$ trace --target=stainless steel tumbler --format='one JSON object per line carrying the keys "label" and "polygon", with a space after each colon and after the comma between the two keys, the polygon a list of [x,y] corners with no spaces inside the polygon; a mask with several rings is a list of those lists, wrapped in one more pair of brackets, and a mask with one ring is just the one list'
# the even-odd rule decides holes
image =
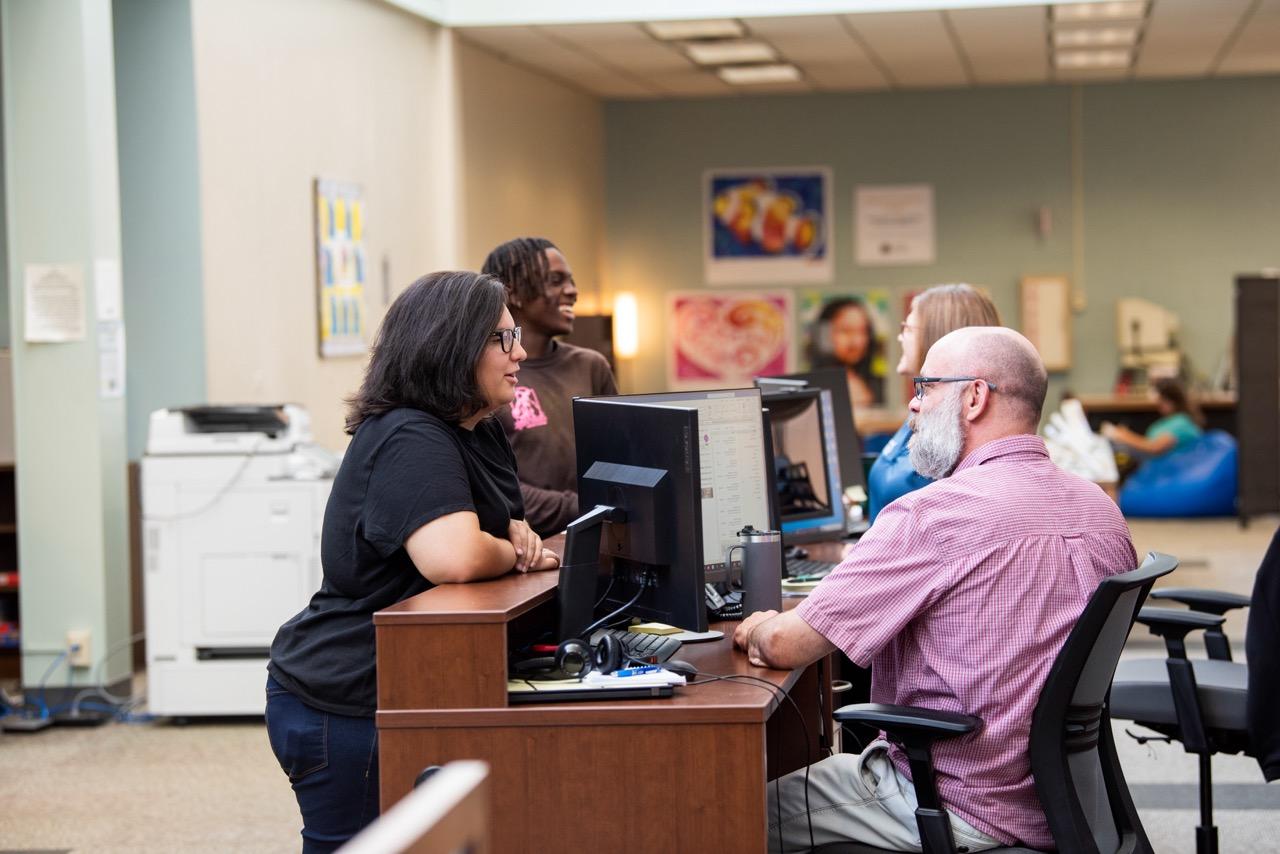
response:
{"label": "stainless steel tumbler", "polygon": [[742,558],[743,612],[745,616],[757,611],[781,610],[782,538],[779,531],[759,531],[749,526],[738,532]]}

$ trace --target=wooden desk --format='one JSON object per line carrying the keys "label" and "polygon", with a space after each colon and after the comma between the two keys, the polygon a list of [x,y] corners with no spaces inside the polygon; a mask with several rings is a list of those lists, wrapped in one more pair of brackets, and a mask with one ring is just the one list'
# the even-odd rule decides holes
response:
{"label": "wooden desk", "polygon": [[557,573],[546,572],[472,584],[440,586],[376,614],[381,802],[384,811],[410,791],[414,778],[426,766],[459,759],[481,759],[490,763],[494,811],[493,850],[506,852],[695,851],[761,852],[766,846],[765,780],[817,760],[830,740],[830,663],[826,658],[801,672],[756,668],[730,646],[734,622],[716,624],[727,636],[716,642],[686,645],[678,655],[706,674],[754,676],[786,691],[799,707],[808,730],[807,743],[790,702],[780,707],[773,690],[744,681],[718,681],[679,688],[671,699],[506,706],[508,633],[554,623]]}
{"label": "wooden desk", "polygon": [[[1085,411],[1092,429],[1098,431],[1104,421],[1122,423],[1139,433],[1143,432],[1160,417],[1154,399],[1147,395],[1082,395],[1078,397]],[[1217,393],[1198,397],[1197,401],[1209,429],[1221,429],[1236,436],[1236,396],[1232,393]]]}

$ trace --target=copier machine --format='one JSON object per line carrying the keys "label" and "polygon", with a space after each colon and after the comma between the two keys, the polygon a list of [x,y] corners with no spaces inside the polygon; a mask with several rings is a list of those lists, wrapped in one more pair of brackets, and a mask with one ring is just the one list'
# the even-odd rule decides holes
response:
{"label": "copier machine", "polygon": [[268,649],[278,627],[305,607],[320,583],[320,536],[323,514],[339,458],[312,443],[309,416],[302,407],[288,404],[277,406],[208,406],[157,410],[150,415],[148,441],[141,465],[149,711],[168,716],[263,714]]}

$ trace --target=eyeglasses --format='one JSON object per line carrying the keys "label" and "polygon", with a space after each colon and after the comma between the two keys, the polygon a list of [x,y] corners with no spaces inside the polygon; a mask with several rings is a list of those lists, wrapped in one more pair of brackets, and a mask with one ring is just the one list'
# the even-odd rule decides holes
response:
{"label": "eyeglasses", "polygon": [[918,328],[915,324],[908,324],[905,320],[900,323],[900,335],[904,335],[908,329],[914,330]]}
{"label": "eyeglasses", "polygon": [[973,376],[947,377],[928,377],[918,376],[913,378],[914,395],[916,399],[923,399],[928,385],[936,383],[945,383],[979,381],[983,382],[992,391],[998,391],[998,386],[982,378]]}
{"label": "eyeglasses", "polygon": [[521,342],[521,327],[517,327],[496,330],[490,334],[489,338],[498,338],[503,353],[511,353],[515,344]]}

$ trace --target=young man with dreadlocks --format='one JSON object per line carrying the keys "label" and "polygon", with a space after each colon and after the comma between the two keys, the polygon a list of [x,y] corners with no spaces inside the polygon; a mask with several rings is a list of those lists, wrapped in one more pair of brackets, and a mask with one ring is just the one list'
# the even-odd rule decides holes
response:
{"label": "young man with dreadlocks", "polygon": [[541,536],[550,536],[563,530],[578,514],[575,447],[572,414],[572,397],[617,394],[616,384],[607,361],[600,353],[555,340],[555,336],[572,333],[578,291],[570,268],[559,248],[544,238],[517,238],[495,248],[484,262],[483,271],[505,283],[509,309],[522,335],[521,342],[528,355],[519,372],[515,401],[497,413],[515,453],[527,522]]}

